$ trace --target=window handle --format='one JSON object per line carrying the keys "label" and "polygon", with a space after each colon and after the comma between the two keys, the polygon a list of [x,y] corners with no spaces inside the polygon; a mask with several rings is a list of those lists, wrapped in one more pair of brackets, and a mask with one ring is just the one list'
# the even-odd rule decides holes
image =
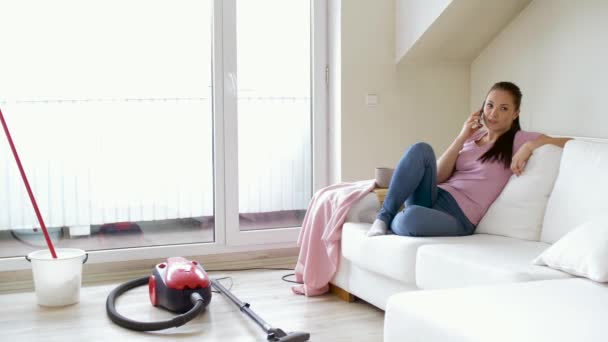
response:
{"label": "window handle", "polygon": [[236,73],[232,72],[230,72],[228,73],[229,83],[229,89],[236,97],[237,93],[237,78]]}

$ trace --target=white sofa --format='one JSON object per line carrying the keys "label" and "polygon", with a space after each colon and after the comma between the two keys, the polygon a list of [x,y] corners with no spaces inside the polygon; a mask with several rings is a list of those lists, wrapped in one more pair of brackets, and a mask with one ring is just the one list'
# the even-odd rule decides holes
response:
{"label": "white sofa", "polygon": [[603,319],[608,318],[608,285],[587,279],[553,268],[532,264],[533,260],[573,229],[598,215],[608,213],[608,202],[602,199],[608,192],[608,144],[575,140],[568,142],[563,150],[554,146],[543,146],[533,154],[522,177],[512,177],[503,191],[480,222],[474,235],[462,237],[408,237],[389,235],[369,238],[365,235],[379,207],[376,195],[371,193],[351,209],[343,228],[340,267],[331,282],[336,286],[386,311],[384,341],[606,341],[608,336],[602,328]]}

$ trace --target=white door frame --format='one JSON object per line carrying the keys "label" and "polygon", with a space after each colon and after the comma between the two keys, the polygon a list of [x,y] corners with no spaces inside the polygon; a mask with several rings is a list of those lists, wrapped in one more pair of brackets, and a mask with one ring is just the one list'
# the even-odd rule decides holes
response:
{"label": "white door frame", "polygon": [[[223,62],[224,100],[223,104],[224,114],[225,179],[226,241],[227,246],[234,246],[268,244],[290,242],[296,242],[301,227],[289,227],[261,230],[241,231],[239,227],[239,210],[238,157],[237,86],[236,0],[224,0],[223,5],[223,47],[224,57]],[[312,156],[313,192],[327,185],[328,177],[328,157],[327,148],[328,144],[327,99],[328,88],[326,81],[327,55],[327,4],[325,0],[311,0],[311,19],[312,63],[311,67],[312,121]]]}

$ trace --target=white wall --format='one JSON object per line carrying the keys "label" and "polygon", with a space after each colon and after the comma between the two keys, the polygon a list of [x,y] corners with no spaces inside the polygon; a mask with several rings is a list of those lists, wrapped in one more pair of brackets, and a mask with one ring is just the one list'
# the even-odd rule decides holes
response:
{"label": "white wall", "polygon": [[605,64],[608,59],[608,0],[535,0],[497,36],[473,62],[471,72],[470,110],[478,109],[490,85],[499,80],[511,80],[520,86],[524,95],[522,107],[522,125],[527,129],[555,135],[582,136],[608,138],[608,111],[605,102],[608,97],[608,69]]}
{"label": "white wall", "polygon": [[451,2],[453,0],[395,0],[396,6],[396,53],[395,60],[398,61],[412,46]]}
{"label": "white wall", "polygon": [[[468,112],[469,84],[469,65],[396,65],[394,61],[395,51],[395,0],[349,0],[341,2],[341,105],[340,154],[338,162],[341,167],[340,180],[349,181],[373,178],[374,168],[378,166],[394,166],[409,145],[421,140],[431,143],[438,154],[442,153],[458,132]],[[366,93],[377,93],[379,102],[376,107],[366,107],[365,98]]]}

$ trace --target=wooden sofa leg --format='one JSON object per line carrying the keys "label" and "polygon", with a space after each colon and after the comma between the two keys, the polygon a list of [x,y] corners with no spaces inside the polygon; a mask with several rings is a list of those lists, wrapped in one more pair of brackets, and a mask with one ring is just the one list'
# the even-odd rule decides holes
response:
{"label": "wooden sofa leg", "polygon": [[339,287],[332,284],[329,284],[330,288],[330,292],[336,295],[342,300],[351,303],[355,301],[355,296],[351,294],[345,290]]}

